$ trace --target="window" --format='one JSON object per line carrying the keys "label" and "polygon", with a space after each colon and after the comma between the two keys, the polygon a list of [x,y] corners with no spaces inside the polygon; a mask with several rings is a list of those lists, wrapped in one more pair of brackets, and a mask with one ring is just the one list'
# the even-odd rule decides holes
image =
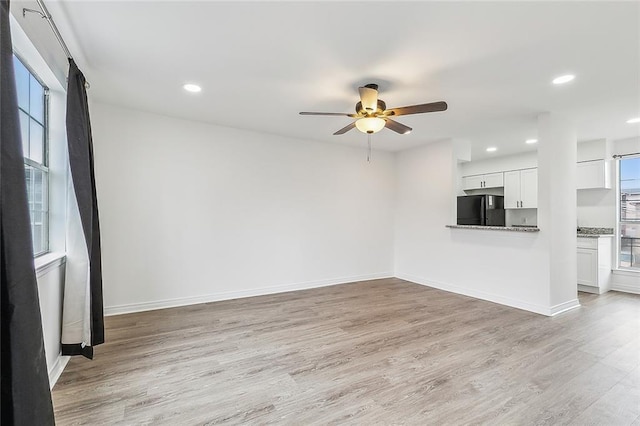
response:
{"label": "window", "polygon": [[21,133],[25,166],[26,181],[33,242],[34,257],[49,251],[49,242],[48,185],[49,181],[48,158],[47,104],[48,90],[22,62],[18,57],[14,56],[14,62]]}
{"label": "window", "polygon": [[640,270],[640,157],[634,157],[630,158],[624,158],[619,160],[619,210],[620,214],[619,219],[619,233],[620,237],[619,246],[619,266],[622,268],[632,268]]}

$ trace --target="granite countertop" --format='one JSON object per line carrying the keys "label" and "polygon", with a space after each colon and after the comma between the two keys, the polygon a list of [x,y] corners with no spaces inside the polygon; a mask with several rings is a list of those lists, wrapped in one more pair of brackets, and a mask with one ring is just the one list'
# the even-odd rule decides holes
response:
{"label": "granite countertop", "polygon": [[[535,226],[492,226],[470,225],[446,225],[446,227],[456,229],[466,229],[489,230],[501,231],[522,232],[538,232],[541,230]],[[583,227],[579,227],[577,230],[577,236],[581,238],[589,238],[610,237],[614,236],[614,228]]]}
{"label": "granite countertop", "polygon": [[469,225],[446,225],[446,227],[456,229],[470,229],[487,230],[500,231],[523,232],[539,232],[540,230],[539,228],[532,226],[491,226]]}
{"label": "granite countertop", "polygon": [[577,236],[583,238],[585,237],[588,238],[611,237],[614,236],[614,228],[584,227],[577,227]]}

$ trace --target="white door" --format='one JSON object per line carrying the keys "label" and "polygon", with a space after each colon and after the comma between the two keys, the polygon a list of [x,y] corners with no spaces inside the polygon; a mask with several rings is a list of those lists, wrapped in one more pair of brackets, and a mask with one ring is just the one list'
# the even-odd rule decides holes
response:
{"label": "white door", "polygon": [[476,176],[471,176],[463,177],[462,182],[463,190],[465,190],[478,189],[482,187],[483,177],[484,176],[478,175]]}
{"label": "white door", "polygon": [[512,171],[504,173],[504,209],[514,209],[519,207],[520,195],[520,171]]}
{"label": "white door", "polygon": [[598,286],[598,261],[597,250],[578,248],[577,251],[577,278],[578,284],[596,287]]}
{"label": "white door", "polygon": [[579,163],[577,165],[577,174],[576,178],[577,184],[577,189],[606,188],[606,172],[604,160],[598,160],[596,161],[591,161]]}
{"label": "white door", "polygon": [[537,208],[538,179],[537,169],[526,169],[520,171],[521,194],[520,195],[521,207],[526,208]]}
{"label": "white door", "polygon": [[492,173],[490,174],[484,175],[484,187],[487,188],[495,188],[502,187],[504,186],[504,182],[503,173]]}

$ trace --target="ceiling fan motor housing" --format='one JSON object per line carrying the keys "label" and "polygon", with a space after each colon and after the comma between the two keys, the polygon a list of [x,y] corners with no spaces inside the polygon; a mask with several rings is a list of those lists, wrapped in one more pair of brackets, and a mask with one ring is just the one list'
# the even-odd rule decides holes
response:
{"label": "ceiling fan motor housing", "polygon": [[358,115],[367,116],[375,116],[380,115],[384,112],[386,108],[386,104],[383,100],[379,99],[377,101],[377,107],[376,111],[373,112],[369,112],[364,109],[361,102],[360,101],[356,104],[355,108],[356,112]]}

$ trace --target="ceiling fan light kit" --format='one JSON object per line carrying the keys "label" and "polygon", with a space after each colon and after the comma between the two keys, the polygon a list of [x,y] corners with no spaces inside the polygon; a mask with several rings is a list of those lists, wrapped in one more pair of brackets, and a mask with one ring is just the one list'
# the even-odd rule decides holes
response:
{"label": "ceiling fan light kit", "polygon": [[386,123],[385,120],[377,117],[367,117],[358,119],[355,123],[357,129],[362,132],[367,134],[371,134],[376,133],[383,129]]}
{"label": "ceiling fan light kit", "polygon": [[334,135],[340,135],[349,131],[355,127],[363,133],[371,135],[380,131],[385,127],[399,134],[407,134],[411,132],[411,128],[392,119],[398,116],[443,111],[448,108],[447,103],[442,101],[417,105],[387,109],[385,102],[378,98],[378,84],[368,84],[358,88],[360,97],[360,101],[356,103],[355,114],[342,113],[310,112],[300,112],[300,115],[344,116],[357,119],[356,121],[335,132]]}

